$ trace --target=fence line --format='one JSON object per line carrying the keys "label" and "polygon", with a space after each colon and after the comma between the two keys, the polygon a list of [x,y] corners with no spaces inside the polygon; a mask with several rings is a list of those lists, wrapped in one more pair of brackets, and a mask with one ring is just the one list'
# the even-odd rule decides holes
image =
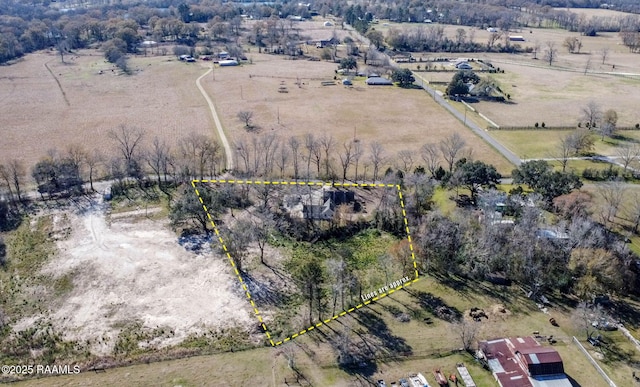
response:
{"label": "fence line", "polygon": [[[545,125],[544,127],[542,126],[534,127],[536,126],[501,126],[498,128],[494,128],[496,129],[508,131],[533,130],[540,130],[538,131],[551,130],[565,131],[581,129],[575,126],[551,126]],[[630,126],[632,127],[616,127],[616,131],[635,131],[640,130],[640,127]],[[595,131],[599,128],[594,128]],[[583,129],[587,129],[585,126]]]}
{"label": "fence line", "polygon": [[598,372],[609,385],[611,387],[617,387],[616,385],[608,376],[604,371],[597,363],[584,347],[578,340],[574,335],[572,340],[576,346],[580,349],[590,362],[596,369]]}

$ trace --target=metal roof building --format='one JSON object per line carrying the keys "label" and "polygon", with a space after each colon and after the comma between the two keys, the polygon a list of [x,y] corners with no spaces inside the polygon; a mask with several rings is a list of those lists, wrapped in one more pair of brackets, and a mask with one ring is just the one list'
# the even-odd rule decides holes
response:
{"label": "metal roof building", "polygon": [[500,387],[572,387],[571,383],[565,374],[562,359],[556,350],[550,347],[543,347],[532,337],[519,337],[515,338],[505,338],[479,342],[479,355],[487,361]]}

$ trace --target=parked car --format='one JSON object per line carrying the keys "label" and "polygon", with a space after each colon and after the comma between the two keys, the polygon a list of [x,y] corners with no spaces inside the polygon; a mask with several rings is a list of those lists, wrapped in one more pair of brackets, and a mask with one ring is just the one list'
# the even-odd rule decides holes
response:
{"label": "parked car", "polygon": [[386,383],[383,379],[377,381],[377,387],[387,387]]}
{"label": "parked car", "polygon": [[598,340],[594,338],[590,337],[586,340],[593,346],[597,346],[596,347],[601,345],[599,340]]}
{"label": "parked car", "polygon": [[410,387],[410,385],[407,379],[402,378],[402,379],[399,380],[400,384],[401,387]]}

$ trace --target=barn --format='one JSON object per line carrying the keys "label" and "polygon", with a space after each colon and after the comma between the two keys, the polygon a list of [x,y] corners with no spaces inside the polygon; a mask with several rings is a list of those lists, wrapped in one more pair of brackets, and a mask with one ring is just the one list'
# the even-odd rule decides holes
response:
{"label": "barn", "polygon": [[392,81],[386,78],[380,77],[369,77],[366,81],[367,86],[368,85],[377,85],[382,86],[393,85]]}

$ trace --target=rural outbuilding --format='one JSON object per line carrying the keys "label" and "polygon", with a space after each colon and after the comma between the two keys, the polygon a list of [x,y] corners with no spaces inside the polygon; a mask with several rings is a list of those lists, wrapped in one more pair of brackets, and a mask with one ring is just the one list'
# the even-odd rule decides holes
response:
{"label": "rural outbuilding", "polygon": [[381,77],[369,77],[366,81],[367,85],[382,85],[380,86],[389,85],[393,85],[393,83],[391,80]]}
{"label": "rural outbuilding", "polygon": [[234,60],[222,60],[218,62],[219,66],[236,66],[239,64],[238,61]]}

